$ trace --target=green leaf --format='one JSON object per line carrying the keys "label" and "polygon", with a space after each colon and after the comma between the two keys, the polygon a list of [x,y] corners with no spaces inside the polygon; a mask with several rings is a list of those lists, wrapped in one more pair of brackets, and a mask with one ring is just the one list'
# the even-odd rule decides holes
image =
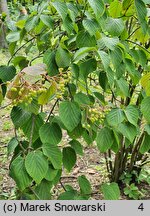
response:
{"label": "green leaf", "polygon": [[78,177],[78,181],[80,188],[81,194],[84,195],[90,195],[92,191],[91,184],[90,183],[84,175]]}
{"label": "green leaf", "polygon": [[92,36],[96,34],[96,33],[99,29],[100,28],[98,22],[94,19],[84,19],[83,21],[83,25],[86,31],[89,32],[90,35]]}
{"label": "green leaf", "polygon": [[142,86],[143,87],[145,91],[147,96],[150,96],[150,73],[146,73],[148,74],[143,75],[140,81]]}
{"label": "green leaf", "polygon": [[72,21],[69,15],[68,14],[66,18],[65,18],[63,22],[63,26],[69,35],[73,32],[74,28],[73,22]]}
{"label": "green leaf", "polygon": [[137,128],[128,122],[124,123],[119,124],[117,129],[118,131],[119,132],[123,135],[132,143],[133,142],[135,137],[137,134]]}
{"label": "green leaf", "polygon": [[102,63],[105,69],[107,69],[109,67],[110,63],[110,58],[108,54],[106,52],[99,50],[98,53],[102,61]]}
{"label": "green leaf", "polygon": [[74,100],[74,101],[78,103],[80,105],[90,105],[91,102],[90,101],[89,97],[85,94],[81,92],[80,92],[76,94],[75,93]]}
{"label": "green leaf", "polygon": [[81,48],[78,50],[77,51],[74,55],[74,61],[78,61],[86,57],[89,53],[90,52],[97,50],[94,48],[96,47],[84,47],[82,48]]}
{"label": "green leaf", "polygon": [[62,137],[62,133],[61,129],[57,123],[48,123],[44,124],[40,129],[39,132],[40,138],[42,142],[42,143],[46,144],[44,143],[48,143],[52,145],[56,145],[61,141]]}
{"label": "green leaf", "polygon": [[58,146],[48,143],[44,143],[42,148],[43,150],[44,155],[46,155],[50,160],[52,164],[55,169],[61,169],[62,165],[62,155],[61,151],[60,151]]}
{"label": "green leaf", "polygon": [[77,195],[77,191],[73,190],[71,191],[67,191],[59,195],[58,200],[75,200],[75,198]]}
{"label": "green leaf", "polygon": [[83,156],[83,147],[79,141],[75,140],[71,140],[69,143],[74,150],[75,150],[76,154],[78,154],[82,156]]}
{"label": "green leaf", "polygon": [[38,185],[44,177],[45,177],[48,170],[48,162],[47,160],[41,151],[33,151],[35,152],[31,152],[27,154],[25,161],[25,166],[28,173],[35,181]]}
{"label": "green leaf", "polygon": [[64,149],[63,147],[63,164],[66,169],[70,172],[71,170],[74,166],[76,162],[76,158],[77,160],[76,155],[76,154],[73,148],[69,147],[65,147]]}
{"label": "green leaf", "polygon": [[95,59],[91,58],[92,59],[89,59],[80,64],[80,67],[79,76],[86,81],[87,78],[89,74],[95,71],[97,67],[97,63]]}
{"label": "green leaf", "polygon": [[21,125],[23,126],[21,127],[24,133],[30,141],[31,135],[33,120],[34,117],[34,124],[32,136],[32,143],[34,143],[39,137],[39,130],[40,128],[43,124],[43,120],[41,116],[40,115],[34,116],[32,115],[25,124]]}
{"label": "green leaf", "polygon": [[0,66],[0,78],[3,82],[10,81],[14,78],[16,74],[16,70],[14,66]]}
{"label": "green leaf", "polygon": [[113,183],[107,183],[103,184],[101,188],[102,188],[102,191],[104,195],[104,199],[107,200],[118,200],[120,196],[120,191],[119,187],[117,183],[111,182]]}
{"label": "green leaf", "polygon": [[121,96],[128,97],[129,95],[129,85],[127,81],[123,78],[118,79],[120,80],[116,80],[116,82],[120,90],[121,94]]}
{"label": "green leaf", "polygon": [[117,45],[119,42],[119,38],[117,37],[112,37],[112,38],[105,36],[104,36],[99,40],[98,41],[98,45],[100,49],[104,49],[106,47],[111,50],[114,50]]}
{"label": "green leaf", "polygon": [[34,17],[30,17],[26,20],[25,27],[25,28],[28,33],[30,31],[37,26],[39,19],[39,17],[37,16],[32,16]]}
{"label": "green leaf", "polygon": [[145,97],[142,101],[141,106],[141,111],[144,117],[149,124],[150,122],[150,96],[147,96],[149,97]]}
{"label": "green leaf", "polygon": [[57,85],[54,81],[49,88],[48,90],[47,88],[47,91],[42,93],[38,98],[38,104],[43,105],[47,104],[48,103],[50,99],[52,99],[56,92],[57,88]]}
{"label": "green leaf", "polygon": [[76,43],[79,48],[86,47],[92,47],[96,46],[96,41],[95,37],[90,35],[88,32],[83,30],[84,31],[80,31],[77,36],[76,41]]}
{"label": "green leaf", "polygon": [[117,19],[109,17],[108,17],[106,21],[105,28],[106,31],[112,36],[120,36],[122,32],[123,32],[125,27],[124,23],[122,19]]}
{"label": "green leaf", "polygon": [[29,103],[27,107],[25,104],[25,103],[20,104],[19,106],[25,110],[32,113],[36,115],[39,113],[40,105],[39,105],[37,100],[35,99],[34,98],[30,104]]}
{"label": "green leaf", "polygon": [[55,8],[63,20],[66,18],[68,11],[68,7],[67,9],[66,3],[62,2],[60,2],[56,1],[56,2],[51,3]]}
{"label": "green leaf", "polygon": [[31,117],[31,113],[28,112],[22,109],[21,107],[17,106],[15,108],[14,106],[11,112],[11,117],[12,121],[16,128],[20,128],[18,127],[22,128],[23,125],[27,122],[28,122]]}
{"label": "green leaf", "polygon": [[109,13],[111,17],[116,18],[120,16],[122,11],[122,5],[120,1],[119,0],[115,0],[111,2],[110,5],[109,9]]}
{"label": "green leaf", "polygon": [[98,18],[102,16],[105,10],[105,6],[103,0],[88,0],[88,1],[96,16]]}
{"label": "green leaf", "polygon": [[109,130],[111,129],[104,127],[106,128],[102,128],[98,133],[96,139],[97,144],[98,148],[102,153],[108,151],[106,150],[110,149],[113,143],[113,139],[114,139],[112,130]]}
{"label": "green leaf", "polygon": [[52,182],[50,182],[44,179],[45,180],[42,180],[40,184],[35,188],[35,192],[37,196],[38,194],[38,198],[41,200],[50,200],[51,198],[51,196],[50,191],[53,185]]}
{"label": "green leaf", "polygon": [[140,148],[140,153],[143,154],[146,152],[148,152],[150,149],[150,135],[146,134],[145,134],[142,144]]}
{"label": "green leaf", "polygon": [[147,14],[147,10],[146,6],[142,0],[134,0],[135,4],[135,6],[137,14],[138,19],[142,28],[143,34],[146,34],[148,27],[146,19]]}
{"label": "green leaf", "polygon": [[17,147],[19,143],[16,137],[13,137],[9,142],[7,146],[8,154],[9,155],[14,152],[15,148]]}
{"label": "green leaf", "polygon": [[117,47],[115,47],[115,49],[111,51],[110,55],[111,59],[112,62],[116,70],[119,69],[120,71],[120,66],[123,59],[122,54],[123,56],[121,49]]}
{"label": "green leaf", "polygon": [[20,32],[18,31],[14,32],[10,32],[6,37],[7,41],[11,43],[16,42],[20,40]]}
{"label": "green leaf", "polygon": [[132,105],[130,105],[126,107],[125,111],[124,111],[127,118],[130,123],[136,126],[137,126],[137,124],[139,116],[139,110],[137,109],[138,108]]}
{"label": "green leaf", "polygon": [[50,29],[54,29],[54,21],[51,16],[47,15],[41,15],[40,18],[44,24],[50,28]]}
{"label": "green leaf", "polygon": [[24,159],[20,156],[19,156],[14,160],[12,162],[10,168],[10,176],[15,180],[17,185],[21,191],[22,191],[29,186],[30,186],[30,185],[32,181],[31,177],[28,174],[25,168],[25,163]]}
{"label": "green leaf", "polygon": [[47,173],[45,177],[45,179],[49,181],[53,181],[57,175],[58,174],[58,170],[55,169],[51,166],[49,166]]}
{"label": "green leaf", "polygon": [[55,51],[49,50],[47,50],[44,54],[43,58],[43,62],[47,65],[48,75],[53,76],[58,74],[59,73],[58,71],[58,67],[56,63],[55,56]]}
{"label": "green leaf", "polygon": [[81,119],[81,112],[79,107],[75,102],[65,101],[60,104],[59,111],[59,115],[61,120],[65,126],[68,130],[69,131],[71,131],[76,128],[79,123]]}
{"label": "green leaf", "polygon": [[61,48],[61,47],[57,47],[59,48],[57,49],[55,59],[58,67],[62,68],[67,67],[70,65],[71,57],[68,51],[64,49]]}
{"label": "green leaf", "polygon": [[125,117],[125,116],[122,110],[118,108],[115,108],[113,109],[108,113],[106,117],[107,121],[110,126],[119,126],[117,125],[124,121]]}

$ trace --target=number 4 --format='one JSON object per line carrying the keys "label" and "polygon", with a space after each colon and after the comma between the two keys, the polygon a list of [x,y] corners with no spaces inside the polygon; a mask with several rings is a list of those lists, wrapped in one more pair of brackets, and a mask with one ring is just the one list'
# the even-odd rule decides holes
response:
{"label": "number 4", "polygon": [[139,210],[143,211],[144,209],[143,203],[141,203],[138,208]]}

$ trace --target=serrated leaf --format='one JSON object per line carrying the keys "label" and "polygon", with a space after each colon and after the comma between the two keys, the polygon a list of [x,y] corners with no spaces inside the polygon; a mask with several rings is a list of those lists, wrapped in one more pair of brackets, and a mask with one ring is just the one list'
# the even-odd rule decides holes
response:
{"label": "serrated leaf", "polygon": [[54,21],[51,16],[47,15],[43,14],[45,15],[42,14],[40,17],[40,18],[44,24],[50,28],[51,29],[55,28],[54,27]]}
{"label": "serrated leaf", "polygon": [[150,149],[150,135],[149,134],[145,134],[142,144],[140,148],[140,153],[143,154],[146,152],[148,152]]}
{"label": "serrated leaf", "polygon": [[74,61],[78,61],[85,57],[90,53],[88,52],[96,51],[95,47],[82,47],[84,48],[80,48],[74,55]]}
{"label": "serrated leaf", "polygon": [[48,143],[54,145],[56,145],[61,141],[62,137],[62,133],[61,129],[57,123],[47,123],[45,124],[40,128],[39,132],[40,138],[43,144],[44,143]]}
{"label": "serrated leaf", "polygon": [[106,117],[107,121],[110,126],[116,126],[122,122],[124,121],[125,117],[125,116],[122,110],[118,108],[114,108],[116,109],[113,109],[108,113]]}
{"label": "serrated leaf", "polygon": [[40,183],[45,176],[48,170],[48,162],[46,158],[45,157],[42,152],[38,151],[36,151],[28,153],[25,159],[25,166],[28,173],[38,185]]}
{"label": "serrated leaf", "polygon": [[104,199],[107,200],[118,200],[120,196],[120,191],[119,187],[117,183],[111,182],[113,183],[107,183],[103,184],[101,188],[102,188],[102,191],[104,195]]}
{"label": "serrated leaf", "polygon": [[28,33],[30,31],[37,26],[39,19],[39,17],[37,16],[32,16],[34,17],[30,17],[26,20],[25,27],[25,28]]}
{"label": "serrated leaf", "polygon": [[57,175],[58,174],[58,170],[55,169],[51,166],[49,166],[47,173],[45,177],[45,179],[49,181],[53,181]]}
{"label": "serrated leaf", "polygon": [[96,33],[99,29],[100,28],[98,22],[96,20],[92,19],[84,19],[83,21],[83,25],[86,31],[88,31],[91,36],[95,35]]}
{"label": "serrated leaf", "polygon": [[59,195],[58,200],[75,200],[75,198],[77,195],[77,191],[73,190],[71,191],[67,191]]}
{"label": "serrated leaf", "polygon": [[112,37],[112,38],[105,36],[104,36],[99,40],[98,41],[98,45],[100,49],[104,49],[106,47],[111,50],[114,50],[117,45],[119,42],[119,38],[117,37]]}
{"label": "serrated leaf", "polygon": [[107,70],[108,66],[109,68],[110,63],[110,59],[109,55],[105,52],[100,50],[98,50],[98,53],[102,61],[102,63],[105,69]]}
{"label": "serrated leaf", "polygon": [[115,18],[119,17],[122,11],[122,5],[120,1],[119,0],[115,0],[111,2],[110,5],[109,9],[109,13],[111,17]]}
{"label": "serrated leaf", "polygon": [[60,2],[56,1],[58,2],[52,2],[52,4],[55,8],[63,20],[64,19],[65,19],[67,15],[68,11],[68,9],[65,2]]}
{"label": "serrated leaf", "polygon": [[17,185],[21,191],[22,191],[30,185],[32,181],[31,177],[29,176],[25,168],[25,160],[20,156],[19,156],[14,160],[12,162],[10,168],[10,174],[12,178],[16,181]]}
{"label": "serrated leaf", "polygon": [[126,107],[125,111],[124,111],[127,118],[130,123],[136,126],[137,126],[138,119],[139,117],[139,113],[138,109],[134,106],[132,105],[130,105]]}
{"label": "serrated leaf", "polygon": [[90,195],[92,191],[91,185],[87,178],[83,175],[78,177],[78,181],[80,188],[81,194],[84,195]]}
{"label": "serrated leaf", "polygon": [[113,138],[114,140],[113,133],[110,129],[105,127],[106,128],[102,128],[98,133],[96,139],[96,141],[98,148],[102,153],[108,151],[106,150],[110,149],[113,143]]}
{"label": "serrated leaf", "polygon": [[117,19],[109,17],[108,17],[106,21],[105,28],[106,31],[112,36],[120,36],[122,32],[123,32],[125,27],[124,23],[122,19],[119,19],[115,18]]}
{"label": "serrated leaf", "polygon": [[43,62],[47,65],[48,74],[51,76],[57,75],[59,73],[58,71],[58,67],[56,63],[55,56],[55,51],[49,50],[47,50],[44,54],[43,58]]}
{"label": "serrated leaf", "polygon": [[57,148],[59,147],[50,143],[44,143],[42,147],[44,155],[46,155],[50,160],[52,164],[55,169],[61,169],[62,167],[62,154],[59,148]]}
{"label": "serrated leaf", "polygon": [[133,142],[135,137],[136,137],[137,133],[137,128],[133,125],[128,122],[124,123],[119,124],[117,129],[118,131],[119,132],[123,135],[132,143]]}
{"label": "serrated leaf", "polygon": [[79,32],[76,39],[76,43],[79,48],[86,47],[92,47],[96,46],[96,41],[95,37],[90,35],[87,31],[82,30],[82,31]]}
{"label": "serrated leaf", "polygon": [[79,66],[80,70],[79,73],[79,77],[80,77],[85,80],[86,80],[89,74],[95,71],[97,67],[97,63],[95,59],[91,58],[92,59],[89,59],[80,64],[80,68]]}
{"label": "serrated leaf", "polygon": [[71,170],[74,166],[76,162],[76,158],[77,160],[76,155],[76,154],[74,149],[70,147],[67,147],[63,148],[63,164],[66,169],[70,172]]}
{"label": "serrated leaf", "polygon": [[39,199],[42,200],[50,200],[51,196],[50,191],[53,185],[53,183],[48,181],[44,179],[45,180],[42,180],[40,184],[35,188],[35,192]]}
{"label": "serrated leaf", "polygon": [[102,16],[105,10],[105,6],[103,0],[88,0],[88,1],[96,16],[98,18]]}
{"label": "serrated leaf", "polygon": [[3,82],[10,81],[14,78],[16,74],[16,70],[14,66],[0,66],[0,78]]}
{"label": "serrated leaf", "polygon": [[57,48],[55,59],[58,67],[62,68],[67,67],[70,65],[71,57],[68,51],[60,47],[58,47],[58,50]]}
{"label": "serrated leaf", "polygon": [[127,81],[123,78],[118,79],[120,80],[116,80],[116,82],[122,94],[122,96],[127,97],[129,96],[129,85]]}
{"label": "serrated leaf", "polygon": [[16,128],[19,128],[20,126],[20,128],[30,119],[31,115],[32,114],[22,109],[21,107],[17,106],[15,108],[14,106],[11,112],[11,117],[12,121]]}
{"label": "serrated leaf", "polygon": [[149,124],[150,122],[150,96],[147,97],[142,100],[141,107],[141,111],[144,117]]}
{"label": "serrated leaf", "polygon": [[[23,126],[21,127],[24,133],[29,140],[30,140],[31,136],[31,131],[32,133],[32,143],[34,143],[39,137],[39,130],[40,128],[43,124],[43,120],[41,116],[39,115],[35,115],[37,116],[32,115],[25,124],[21,125]],[[32,125],[34,125],[33,128],[33,132],[32,129]],[[34,117],[34,121],[33,119]]]}
{"label": "serrated leaf", "polygon": [[143,34],[146,34],[148,27],[148,25],[146,19],[147,14],[147,10],[146,6],[142,0],[134,0],[136,10],[138,19],[140,23],[142,28]]}
{"label": "serrated leaf", "polygon": [[83,156],[83,147],[79,141],[75,140],[71,140],[69,143],[74,150],[75,150],[76,154],[78,154],[82,156]]}
{"label": "serrated leaf", "polygon": [[16,137],[13,137],[9,142],[7,146],[8,154],[9,155],[14,152],[15,148],[17,147],[19,143]]}
{"label": "serrated leaf", "polygon": [[80,92],[74,95],[74,101],[78,103],[80,105],[90,105],[91,102],[90,101],[89,97],[85,94],[81,92]]}
{"label": "serrated leaf", "polygon": [[76,128],[79,123],[81,119],[81,112],[79,107],[75,102],[65,101],[60,104],[59,111],[59,115],[61,120],[65,126],[68,130],[69,131],[71,131]]}
{"label": "serrated leaf", "polygon": [[142,86],[145,90],[147,96],[150,96],[150,73],[146,73],[148,74],[143,75],[140,81]]}

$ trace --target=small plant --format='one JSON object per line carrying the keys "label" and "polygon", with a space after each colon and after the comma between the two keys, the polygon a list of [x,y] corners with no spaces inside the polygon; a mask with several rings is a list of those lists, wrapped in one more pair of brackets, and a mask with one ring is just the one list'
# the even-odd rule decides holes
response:
{"label": "small plant", "polygon": [[139,188],[136,186],[135,185],[133,182],[132,184],[128,185],[124,188],[124,194],[128,196],[130,198],[135,200],[140,199],[145,195],[140,191],[139,192]]}

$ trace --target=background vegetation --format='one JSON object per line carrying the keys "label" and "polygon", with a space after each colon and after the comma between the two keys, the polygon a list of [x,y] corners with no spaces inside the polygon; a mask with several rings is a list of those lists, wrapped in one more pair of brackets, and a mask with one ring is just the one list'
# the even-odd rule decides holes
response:
{"label": "background vegetation", "polygon": [[[14,135],[10,140],[7,146],[7,153],[11,160],[9,166],[9,174],[16,184],[16,199],[90,199],[93,195],[102,192],[105,199],[119,199],[125,195],[132,199],[138,199],[146,197],[145,191],[141,188],[147,189],[150,181],[149,166],[150,140],[150,117],[149,112],[150,108],[150,38],[150,6],[148,0],[83,0],[73,1],[69,0],[55,1],[8,1],[0,0],[0,24],[1,28],[0,37],[2,55],[6,54],[5,61],[0,64],[0,95],[1,111],[7,108],[6,103],[10,105],[11,111],[10,115],[14,130]],[[91,163],[90,156],[93,151],[95,155],[93,163],[100,163],[91,171],[92,179],[85,171],[88,162]],[[93,178],[98,182],[95,173],[99,173],[98,190],[93,191]],[[66,184],[64,180],[64,174],[66,179],[75,178],[75,184]],[[4,132],[10,129],[10,124],[6,122],[2,127]],[[84,174],[79,171],[84,169]]]}

